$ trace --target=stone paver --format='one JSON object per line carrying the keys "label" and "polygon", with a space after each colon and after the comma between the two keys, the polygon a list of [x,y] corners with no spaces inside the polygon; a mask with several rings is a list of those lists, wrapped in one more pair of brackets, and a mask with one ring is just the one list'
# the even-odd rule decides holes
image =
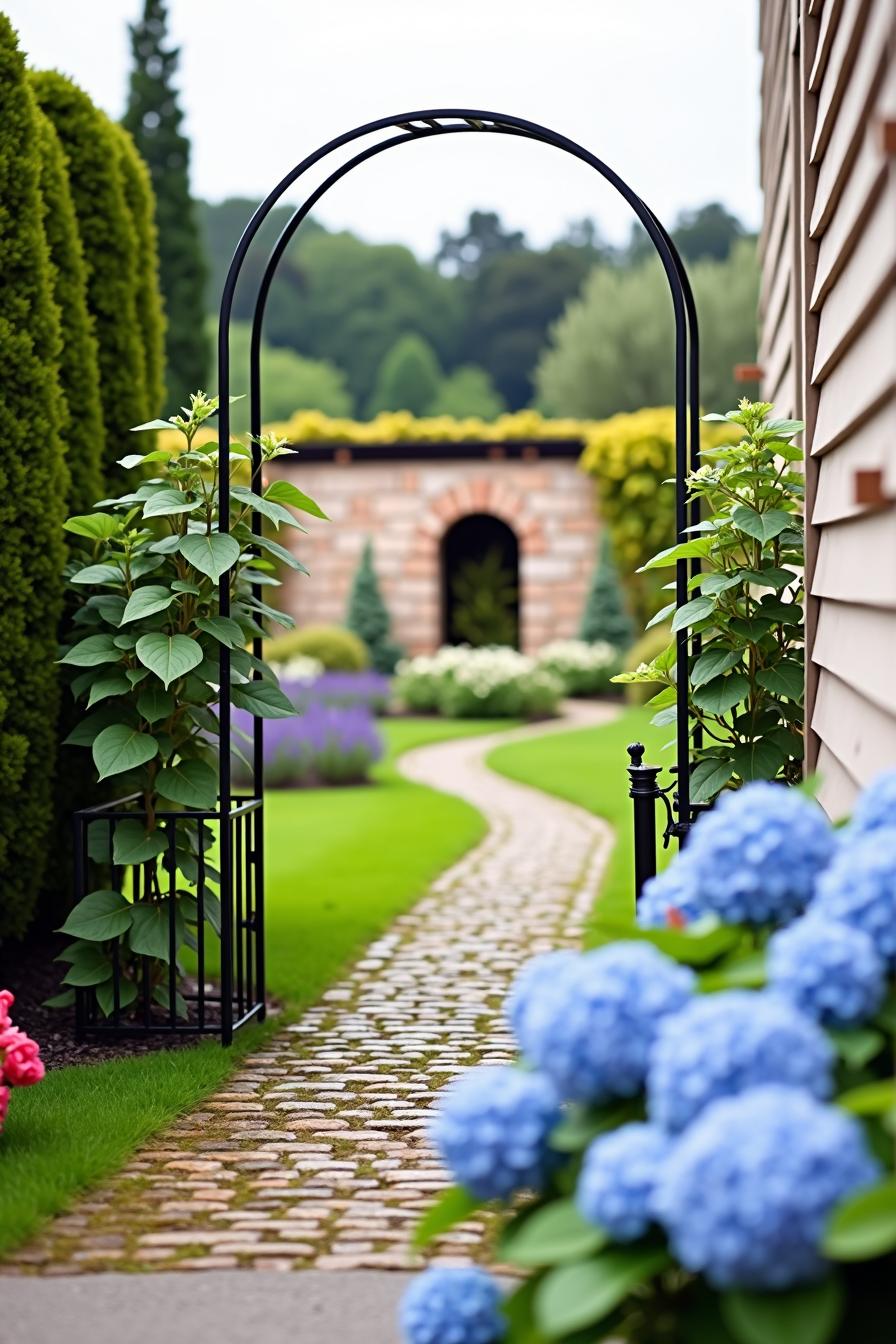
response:
{"label": "stone paver", "polygon": [[[277,1272],[297,1268],[402,1270],[419,1263],[408,1247],[413,1226],[447,1178],[426,1137],[434,1097],[446,1082],[476,1062],[508,1062],[514,1050],[500,1010],[509,983],[524,959],[539,951],[578,942],[611,842],[607,825],[579,809],[491,773],[483,762],[494,743],[604,721],[613,709],[573,703],[565,721],[421,748],[401,760],[406,776],[464,797],[485,814],[491,830],[479,846],[435,881],[427,894],[368,948],[351,972],[300,1019],[243,1062],[224,1088],[134,1157],[118,1177],[50,1225],[41,1238],[0,1267],[0,1274],[76,1274],[115,1269],[202,1271],[248,1268]],[[476,1256],[483,1226],[471,1220],[440,1238],[432,1258],[446,1264]]]}

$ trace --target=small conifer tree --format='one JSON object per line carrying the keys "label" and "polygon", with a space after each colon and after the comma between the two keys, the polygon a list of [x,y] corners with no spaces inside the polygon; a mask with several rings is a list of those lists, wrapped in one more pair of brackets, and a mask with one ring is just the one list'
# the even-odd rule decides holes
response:
{"label": "small conifer tree", "polygon": [[346,626],[363,640],[369,651],[372,665],[379,672],[391,674],[404,651],[390,638],[391,621],[380,588],[374,566],[372,542],[368,539],[365,544],[359,565],[354,577],[349,599]]}
{"label": "small conifer tree", "polygon": [[628,649],[634,638],[634,625],[626,604],[614,558],[609,530],[605,528],[603,534],[598,557],[593,574],[580,627],[580,637],[589,642],[606,641],[621,650]]}

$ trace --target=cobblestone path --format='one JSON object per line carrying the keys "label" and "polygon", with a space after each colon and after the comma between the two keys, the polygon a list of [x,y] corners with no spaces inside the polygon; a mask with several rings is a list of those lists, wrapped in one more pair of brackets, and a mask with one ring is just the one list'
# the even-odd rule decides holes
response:
{"label": "cobblestone path", "polygon": [[[401,761],[405,775],[466,798],[486,815],[491,829],[483,842],[437,880],[425,896],[371,945],[354,968],[294,1025],[286,1027],[243,1063],[222,1090],[132,1159],[118,1177],[51,1224],[44,1235],[7,1263],[5,1273],[62,1274],[109,1269],[322,1268],[408,1268],[418,1261],[409,1252],[410,1229],[447,1178],[425,1137],[428,1114],[437,1091],[453,1076],[476,1062],[508,1061],[513,1049],[499,1009],[508,984],[522,962],[534,952],[577,942],[610,846],[608,826],[581,810],[489,772],[483,760],[494,743],[603,721],[614,714],[609,708],[578,704],[563,722],[420,748]],[[439,1240],[432,1257],[446,1263],[475,1256],[482,1228],[470,1222]]]}

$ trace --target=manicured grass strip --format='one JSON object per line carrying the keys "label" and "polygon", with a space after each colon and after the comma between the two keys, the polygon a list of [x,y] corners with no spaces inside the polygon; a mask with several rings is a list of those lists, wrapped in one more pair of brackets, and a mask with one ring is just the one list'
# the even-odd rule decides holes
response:
{"label": "manicured grass strip", "polygon": [[[417,745],[514,726],[505,722],[408,720],[386,721],[387,757],[376,769],[377,784],[363,788],[270,793],[267,800],[268,955],[270,991],[283,999],[290,1015],[309,1002],[381,931],[425,890],[430,880],[480,839],[486,827],[480,813],[462,801],[401,779],[395,767],[396,755]],[[54,1069],[38,1087],[15,1091],[5,1132],[0,1138],[0,1255],[29,1239],[46,1218],[68,1206],[76,1196],[122,1166],[139,1145],[216,1089],[243,1055],[277,1025],[271,1023],[239,1034],[229,1051],[211,1042],[187,1050],[158,1053],[110,1063]]]}
{"label": "manicured grass strip", "polygon": [[[607,724],[495,747],[486,760],[497,772],[572,802],[606,819],[616,831],[616,841],[599,894],[595,893],[597,910],[609,917],[628,916],[632,910],[634,886],[633,867],[632,803],[629,797],[626,746],[639,740],[647,746],[646,763],[669,764],[669,753],[660,751],[671,731],[650,726],[651,711],[639,707],[624,710],[618,718]],[[660,866],[664,866],[672,852],[659,849]],[[662,832],[666,817],[658,810],[658,833]]]}

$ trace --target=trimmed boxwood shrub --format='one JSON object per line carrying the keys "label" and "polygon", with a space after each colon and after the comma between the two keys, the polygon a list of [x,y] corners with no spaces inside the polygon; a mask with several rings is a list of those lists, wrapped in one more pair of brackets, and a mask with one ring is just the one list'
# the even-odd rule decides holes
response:
{"label": "trimmed boxwood shrub", "polygon": [[135,303],[142,350],[146,399],[144,409],[147,420],[158,417],[162,409],[164,394],[165,324],[159,280],[158,234],[156,223],[155,199],[148,168],[138,152],[131,135],[118,124],[109,123],[116,141],[118,160],[126,202],[137,243]]}
{"label": "trimmed boxwood shrub", "polygon": [[0,362],[4,371],[0,391],[0,558],[5,596],[0,623],[0,871],[4,876],[0,905],[0,936],[19,936],[27,927],[47,856],[58,693],[54,663],[57,625],[62,605],[64,462],[59,434],[60,400],[56,369],[61,347],[58,315],[54,301],[40,190],[41,160],[35,107],[26,80],[24,62],[8,19],[0,13],[0,286]]}
{"label": "trimmed boxwood shrub", "polygon": [[87,269],[88,307],[93,318],[98,348],[102,408],[106,434],[104,466],[107,485],[124,479],[114,462],[134,448],[130,429],[136,417],[148,420],[144,360],[137,306],[137,236],[131,218],[119,164],[116,138],[110,121],[73,82],[56,72],[32,72],[31,82],[41,107],[54,125],[66,158],[70,186]]}
{"label": "trimmed boxwood shrub", "polygon": [[265,642],[264,651],[265,659],[274,664],[287,662],[294,657],[303,656],[317,659],[327,671],[359,671],[367,667],[369,661],[367,649],[362,640],[351,631],[342,627],[321,624],[308,626],[302,629],[290,631]]}

